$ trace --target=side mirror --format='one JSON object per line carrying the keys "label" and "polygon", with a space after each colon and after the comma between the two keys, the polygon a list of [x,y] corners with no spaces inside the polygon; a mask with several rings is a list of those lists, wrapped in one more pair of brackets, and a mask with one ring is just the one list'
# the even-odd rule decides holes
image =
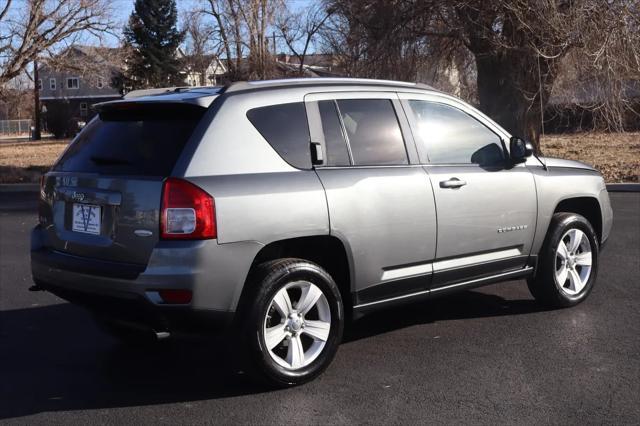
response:
{"label": "side mirror", "polygon": [[528,142],[526,142],[522,139],[514,136],[510,140],[510,158],[513,163],[521,163],[526,161],[526,159],[532,155],[534,150],[532,144]]}

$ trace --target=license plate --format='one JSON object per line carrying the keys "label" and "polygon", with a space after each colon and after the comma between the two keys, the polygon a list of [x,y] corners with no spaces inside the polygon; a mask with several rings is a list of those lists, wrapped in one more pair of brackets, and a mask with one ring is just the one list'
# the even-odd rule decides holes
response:
{"label": "license plate", "polygon": [[73,210],[72,231],[96,235],[100,234],[101,226],[101,207],[97,205],[74,203],[73,206]]}

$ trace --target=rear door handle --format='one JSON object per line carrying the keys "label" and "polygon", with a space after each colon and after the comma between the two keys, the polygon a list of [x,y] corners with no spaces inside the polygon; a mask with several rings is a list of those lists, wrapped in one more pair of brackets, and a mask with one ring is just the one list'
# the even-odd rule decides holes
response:
{"label": "rear door handle", "polygon": [[459,188],[467,184],[467,182],[454,177],[448,180],[442,181],[440,183],[440,187],[443,188]]}

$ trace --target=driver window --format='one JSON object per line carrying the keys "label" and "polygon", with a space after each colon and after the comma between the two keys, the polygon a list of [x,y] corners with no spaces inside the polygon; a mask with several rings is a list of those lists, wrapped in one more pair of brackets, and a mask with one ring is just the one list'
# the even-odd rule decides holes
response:
{"label": "driver window", "polygon": [[504,164],[504,155],[499,136],[490,130],[480,122],[461,110],[448,105],[432,102],[412,99],[409,103],[417,122],[419,143],[423,143],[431,164],[476,164],[487,167],[500,166]]}

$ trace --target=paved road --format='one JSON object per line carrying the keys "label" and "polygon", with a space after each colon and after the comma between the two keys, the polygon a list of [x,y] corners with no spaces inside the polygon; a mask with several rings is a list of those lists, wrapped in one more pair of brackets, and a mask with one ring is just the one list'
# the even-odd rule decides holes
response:
{"label": "paved road", "polygon": [[614,232],[601,260],[600,278],[590,298],[577,308],[542,312],[520,281],[496,285],[409,308],[389,311],[365,318],[354,325],[328,371],[315,382],[295,389],[272,391],[257,387],[241,375],[220,366],[215,344],[201,345],[192,342],[168,346],[157,352],[128,349],[97,330],[86,312],[49,294],[29,292],[28,233],[36,214],[17,210],[0,212],[0,420],[18,423],[202,423],[396,423],[588,423],[639,424],[640,413],[640,194],[611,194],[615,212]]}

